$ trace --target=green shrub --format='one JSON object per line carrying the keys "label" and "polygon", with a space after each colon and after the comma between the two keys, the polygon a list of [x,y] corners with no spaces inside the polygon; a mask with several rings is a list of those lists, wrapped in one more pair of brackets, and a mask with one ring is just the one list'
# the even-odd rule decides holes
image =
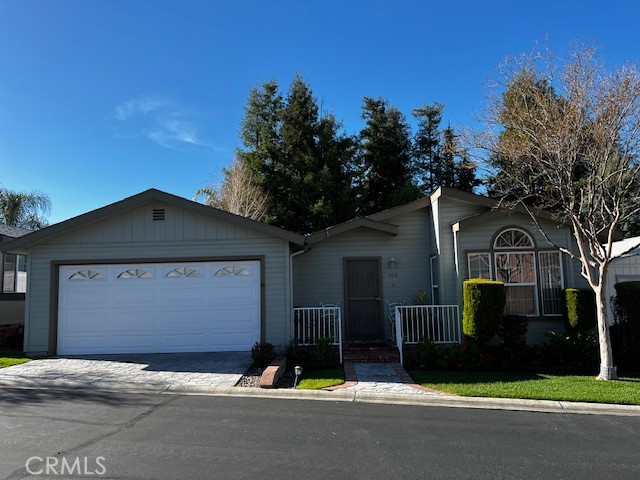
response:
{"label": "green shrub", "polygon": [[436,366],[438,358],[438,349],[432,340],[426,337],[423,337],[416,346],[416,360],[419,368],[428,370],[432,369]]}
{"label": "green shrub", "polygon": [[464,281],[463,288],[463,297],[464,301],[463,310],[463,333],[468,336],[481,343],[487,342],[495,335],[500,320],[503,315],[506,298],[504,283],[500,282],[483,279],[473,279]]}
{"label": "green shrub", "polygon": [[598,371],[599,359],[599,352],[598,339],[595,335],[585,332],[568,331],[564,333],[548,332],[544,335],[549,339],[544,348],[544,357],[547,367],[551,368],[555,370],[577,373],[593,374]]}
{"label": "green shrub", "polygon": [[526,338],[529,321],[527,317],[515,315],[504,315],[500,321],[497,333],[502,342],[502,348],[504,367],[506,368],[519,366],[523,361],[525,355],[527,343]]}
{"label": "green shrub", "polygon": [[493,359],[489,354],[482,352],[479,345],[472,339],[466,338],[463,344],[458,344],[442,345],[436,346],[430,339],[424,338],[417,344],[416,351],[416,360],[420,369],[429,370],[437,370],[454,371],[458,370],[469,371],[484,369],[493,365]]}
{"label": "green shrub", "polygon": [[590,330],[596,326],[596,311],[595,294],[593,290],[589,288],[568,288],[564,290],[565,300],[565,328],[569,331],[585,332]]}
{"label": "green shrub", "polygon": [[274,346],[270,343],[262,342],[256,342],[253,346],[251,352],[252,357],[255,365],[259,367],[265,367],[269,365],[276,355]]}
{"label": "green shrub", "polygon": [[615,323],[610,329],[615,360],[619,367],[636,371],[640,370],[640,282],[623,282],[615,285],[616,295],[614,303],[614,319]]}
{"label": "green shrub", "polygon": [[310,355],[313,362],[313,368],[326,368],[332,365],[333,361],[333,350],[330,337],[318,337],[310,349]]}

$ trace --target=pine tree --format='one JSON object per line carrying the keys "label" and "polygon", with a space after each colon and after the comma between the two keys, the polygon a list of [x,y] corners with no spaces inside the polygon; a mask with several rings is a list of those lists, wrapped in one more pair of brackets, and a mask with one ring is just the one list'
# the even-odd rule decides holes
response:
{"label": "pine tree", "polygon": [[407,187],[411,182],[411,149],[410,128],[404,116],[396,107],[390,106],[386,100],[380,98],[376,99],[365,97],[363,101],[363,109],[362,118],[367,123],[360,133],[361,151],[360,161],[361,165],[360,177],[361,195],[361,203],[359,207],[359,215],[365,215],[391,207],[390,197],[396,190]]}
{"label": "pine tree", "polygon": [[252,88],[249,93],[249,97],[245,109],[245,115],[241,123],[240,135],[244,148],[238,151],[238,155],[240,159],[248,168],[256,182],[261,186],[268,183],[272,183],[275,174],[274,167],[280,160],[281,152],[281,143],[279,131],[282,118],[283,100],[278,91],[278,84],[274,79],[262,84],[260,88]]}
{"label": "pine tree", "polygon": [[280,94],[276,82],[265,82],[260,89],[252,89],[245,110],[245,118],[242,123],[241,136],[244,147],[239,156],[252,174],[254,180],[269,198],[269,210],[267,216],[271,224],[302,233],[316,231],[352,217],[355,211],[352,191],[353,165],[355,143],[353,138],[339,132],[341,127],[332,115],[320,117],[317,103],[309,86],[299,75],[292,81],[285,100]]}
{"label": "pine tree", "polygon": [[444,105],[437,102],[431,105],[426,104],[423,106],[412,111],[413,115],[418,121],[418,130],[414,139],[414,160],[413,167],[416,180],[423,193],[428,195],[438,188],[438,182],[441,175],[441,134],[440,127]]}

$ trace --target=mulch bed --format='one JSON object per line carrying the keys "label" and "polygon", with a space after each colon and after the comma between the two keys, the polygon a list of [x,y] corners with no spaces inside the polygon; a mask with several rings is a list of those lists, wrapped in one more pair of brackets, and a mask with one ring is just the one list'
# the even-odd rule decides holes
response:
{"label": "mulch bed", "polygon": [[[260,388],[260,378],[264,369],[263,367],[259,367],[252,365],[246,373],[242,377],[236,385],[238,387]],[[293,388],[295,379],[295,374],[290,371],[286,371],[280,378],[276,384],[275,388]]]}

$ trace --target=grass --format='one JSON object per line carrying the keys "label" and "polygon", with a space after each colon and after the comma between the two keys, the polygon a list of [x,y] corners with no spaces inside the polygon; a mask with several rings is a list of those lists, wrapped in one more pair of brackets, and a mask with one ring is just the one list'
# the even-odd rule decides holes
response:
{"label": "grass", "polygon": [[619,404],[640,405],[640,375],[623,377],[616,381],[598,381],[594,376],[554,375],[530,373],[470,372],[437,372],[411,371],[410,374],[416,382],[426,387],[463,396],[575,401]]}
{"label": "grass", "polygon": [[6,350],[0,350],[0,368],[2,368],[25,363],[30,361],[23,352]]}
{"label": "grass", "polygon": [[344,383],[344,371],[342,367],[336,368],[313,370],[305,370],[301,376],[297,388],[300,389],[306,389],[315,390],[338,385]]}

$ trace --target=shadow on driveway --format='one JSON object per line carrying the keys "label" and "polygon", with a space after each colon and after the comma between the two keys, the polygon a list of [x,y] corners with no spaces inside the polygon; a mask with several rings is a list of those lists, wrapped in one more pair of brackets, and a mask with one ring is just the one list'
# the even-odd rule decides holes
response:
{"label": "shadow on driveway", "polygon": [[142,370],[161,372],[215,373],[232,374],[244,374],[253,362],[250,352],[205,352],[203,353],[175,353],[141,354],[98,355],[84,356],[73,356],[55,357],[61,358],[115,362],[143,365]]}

